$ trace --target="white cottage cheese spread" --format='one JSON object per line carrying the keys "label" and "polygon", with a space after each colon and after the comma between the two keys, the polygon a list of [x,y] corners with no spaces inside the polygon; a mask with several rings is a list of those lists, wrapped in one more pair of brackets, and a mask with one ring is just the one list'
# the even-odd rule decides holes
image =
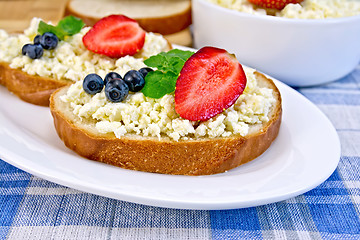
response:
{"label": "white cottage cheese spread", "polygon": [[83,46],[82,37],[91,28],[87,27],[83,28],[80,32],[59,42],[58,46],[53,50],[46,50],[41,58],[35,60],[21,54],[23,45],[33,42],[33,38],[36,36],[40,18],[34,18],[31,22],[30,27],[24,31],[24,34],[10,35],[3,30],[0,30],[0,62],[7,62],[11,68],[20,69],[28,74],[59,79],[64,79],[72,81],[77,81],[82,80],[88,73],[96,73],[104,78],[108,72],[115,71],[122,75],[131,69],[139,69],[145,66],[143,62],[146,58],[164,51],[168,50],[168,43],[161,35],[157,35],[153,33],[146,33],[144,48],[134,56],[128,56],[117,59],[113,59],[108,57],[90,52]]}
{"label": "white cottage cheese spread", "polygon": [[[356,0],[305,0],[298,4],[288,4],[285,8],[280,11],[276,11],[275,15],[279,17],[291,18],[308,19],[319,19],[332,18],[345,17],[352,16],[360,14],[360,1]],[[259,8],[254,5],[246,0],[208,0],[208,1],[219,5],[223,7],[257,15],[266,15],[267,13],[265,9]]]}
{"label": "white cottage cheese spread", "polygon": [[182,118],[175,112],[173,95],[166,95],[159,99],[154,99],[146,97],[140,92],[134,93],[130,93],[124,101],[119,103],[112,103],[106,99],[104,91],[92,96],[84,92],[81,81],[70,86],[67,93],[61,97],[62,101],[70,103],[73,113],[83,119],[96,119],[96,129],[102,133],[114,133],[118,139],[128,133],[133,133],[145,136],[161,137],[166,136],[176,141],[183,140],[205,138],[226,137],[234,134],[247,135],[249,130],[250,125],[256,124],[268,121],[268,114],[272,105],[275,100],[271,89],[258,87],[254,73],[254,69],[244,67],[247,78],[247,85],[243,93],[238,99],[235,104],[220,114],[207,121],[200,123],[196,128],[194,122]]}

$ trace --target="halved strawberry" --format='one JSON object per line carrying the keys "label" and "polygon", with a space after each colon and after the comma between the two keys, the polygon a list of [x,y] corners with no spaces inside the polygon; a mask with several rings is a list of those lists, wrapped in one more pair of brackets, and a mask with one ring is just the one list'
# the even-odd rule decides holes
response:
{"label": "halved strawberry", "polygon": [[83,42],[86,48],[91,51],[97,53],[105,55],[113,58],[117,58],[128,55],[133,55],[137,53],[143,47],[145,40],[145,32],[139,25],[136,21],[123,15],[111,15],[101,19],[85,34],[83,38]]}
{"label": "halved strawberry", "polygon": [[234,56],[230,54],[225,50],[213,47],[204,47],[191,56],[185,63],[176,82],[175,97],[175,111],[183,118],[194,121],[198,120],[203,121],[207,120],[222,112],[234,104],[245,88],[246,84],[246,76],[241,65]]}
{"label": "halved strawberry", "polygon": [[296,4],[301,2],[304,0],[247,0],[250,2],[260,7],[267,8],[276,9],[280,10],[284,8],[287,4],[291,3]]}

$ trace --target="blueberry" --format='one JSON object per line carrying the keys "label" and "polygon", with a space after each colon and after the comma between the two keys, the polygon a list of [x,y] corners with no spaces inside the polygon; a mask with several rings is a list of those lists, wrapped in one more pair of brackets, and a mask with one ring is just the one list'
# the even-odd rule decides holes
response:
{"label": "blueberry", "polygon": [[124,100],[127,96],[129,92],[129,88],[128,85],[121,79],[115,78],[110,80],[109,81],[105,87],[105,94],[108,99],[113,102],[120,102]]}
{"label": "blueberry", "polygon": [[40,44],[40,41],[41,35],[36,35],[33,41],[35,45],[36,44]]}
{"label": "blueberry", "polygon": [[57,45],[59,40],[58,41],[58,37],[54,34],[50,32],[45,32],[40,38],[40,43],[44,49],[48,49],[48,50],[56,48]]}
{"label": "blueberry", "polygon": [[101,92],[104,86],[104,82],[100,76],[96,74],[90,74],[86,76],[83,81],[83,88],[86,93],[93,95],[97,93]]}
{"label": "blueberry", "polygon": [[27,53],[27,48],[31,45],[33,44],[25,44],[22,48],[22,55],[26,55]]}
{"label": "blueberry", "polygon": [[134,92],[138,92],[139,91],[144,87],[145,83],[145,81],[143,76],[139,71],[133,70],[129,70],[124,76],[124,80],[129,87],[130,91]]}
{"label": "blueberry", "polygon": [[142,68],[138,71],[143,75],[144,79],[148,73],[154,71],[154,70],[148,67],[143,67],[145,68]]}
{"label": "blueberry", "polygon": [[33,59],[38,59],[42,57],[43,53],[43,49],[41,45],[37,44],[25,44],[22,49],[22,54],[27,56]]}
{"label": "blueberry", "polygon": [[106,84],[109,80],[116,78],[121,79],[122,79],[121,75],[115,72],[110,72],[105,76],[104,81],[105,86]]}

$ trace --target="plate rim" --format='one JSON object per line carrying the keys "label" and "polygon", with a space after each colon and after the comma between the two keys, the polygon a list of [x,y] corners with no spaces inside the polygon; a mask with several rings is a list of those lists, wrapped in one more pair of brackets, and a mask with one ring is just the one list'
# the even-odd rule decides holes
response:
{"label": "plate rim", "polygon": [[[200,201],[191,200],[187,201],[180,201],[174,198],[172,199],[162,199],[159,196],[151,198],[132,195],[112,191],[106,188],[101,188],[101,186],[96,186],[82,182],[69,182],[69,180],[58,178],[55,176],[51,176],[46,172],[41,171],[29,166],[24,166],[21,160],[21,156],[0,145],[0,158],[6,162],[24,171],[41,178],[61,185],[82,191],[119,200],[132,202],[151,206],[182,209],[211,210],[229,209],[240,208],[253,207],[276,202],[285,200],[302,194],[316,187],[326,180],[335,170],[340,160],[341,154],[341,149],[339,137],[332,123],[322,111],[312,102],[295,90],[283,83],[265,74],[267,77],[271,78],[279,89],[282,96],[284,92],[296,95],[304,101],[310,106],[314,107],[319,115],[326,121],[335,137],[333,140],[335,144],[333,150],[336,154],[333,161],[326,174],[323,174],[321,179],[311,185],[301,189],[291,192],[257,200],[252,202],[248,201],[241,201],[238,199],[227,200],[222,202]],[[193,178],[201,179],[202,176],[181,176],[163,175],[166,176],[171,176],[177,178],[185,177],[188,179]],[[104,165],[105,169],[115,169],[119,172],[119,168],[108,165]],[[1,110],[0,112],[0,123],[3,123],[3,118],[7,119]],[[5,136],[0,126],[0,140]],[[74,154],[73,157],[80,158],[86,161],[90,161]],[[12,95],[14,101],[22,101],[13,95]],[[121,169],[120,171],[125,172],[127,171],[134,172],[133,170],[129,170]],[[154,173],[146,173],[140,172],[140,176]],[[10,95],[0,96],[0,98],[12,96],[9,94]],[[0,109],[3,109],[3,103],[0,103]],[[283,114],[286,114],[286,109],[283,108]],[[283,121],[280,131],[283,127],[284,123]],[[17,127],[14,123],[11,127]],[[138,171],[135,175],[139,175]],[[8,90],[3,89],[4,92]],[[95,162],[94,162],[94,164],[100,164]],[[162,175],[156,174],[159,176],[164,176]],[[188,49],[192,48],[184,48]]]}

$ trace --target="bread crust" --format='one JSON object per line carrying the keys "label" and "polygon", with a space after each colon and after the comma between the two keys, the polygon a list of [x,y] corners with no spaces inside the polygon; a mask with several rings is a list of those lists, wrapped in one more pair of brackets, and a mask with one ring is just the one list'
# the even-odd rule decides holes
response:
{"label": "bread crust", "polygon": [[188,47],[192,47],[193,45],[193,39],[191,31],[189,27],[185,29],[180,31],[173,34],[164,35],[164,39],[165,37],[170,43]]}
{"label": "bread crust", "polygon": [[56,90],[64,86],[71,84],[73,82],[66,80],[61,80],[45,77],[31,75],[18,69],[14,69],[10,67],[8,63],[0,62],[0,84],[8,88],[8,90],[16,95],[21,99],[25,101],[36,105],[45,106],[49,106],[49,99],[51,94]]}
{"label": "bread crust", "polygon": [[281,123],[282,110],[280,93],[272,81],[260,73],[256,73],[257,78],[265,81],[267,86],[273,89],[276,100],[276,104],[271,112],[270,120],[263,125],[260,130],[250,134],[246,137],[236,136],[207,139],[174,141],[166,139],[162,139],[146,137],[139,137],[129,136],[120,138],[116,138],[113,134],[100,134],[93,131],[88,131],[87,127],[77,121],[76,116],[71,113],[64,113],[63,108],[65,103],[59,100],[59,96],[65,93],[67,88],[60,89],[51,95],[50,104],[50,109],[53,117],[56,130],[59,136],[68,148],[73,150],[85,158],[128,169],[156,173],[180,175],[206,175],[220,173],[229,170],[254,159],[266,151],[277,136]]}
{"label": "bread crust", "polygon": [[[136,20],[143,29],[148,32],[161,33],[159,34],[165,35],[172,34],[180,31],[185,29],[190,26],[192,22],[191,15],[191,5],[189,0],[189,6],[185,9],[174,14],[166,16],[152,17],[136,17],[128,16]],[[66,6],[65,11],[65,15],[72,15],[76,17],[81,18],[87,25],[92,26],[101,19],[101,17],[97,17],[81,13],[74,9],[72,5],[72,1],[69,1]],[[103,4],[107,4],[106,0]],[[126,11],[124,14],[126,15]],[[146,9],[143,10],[146,11]],[[116,14],[116,12],[113,13]]]}

